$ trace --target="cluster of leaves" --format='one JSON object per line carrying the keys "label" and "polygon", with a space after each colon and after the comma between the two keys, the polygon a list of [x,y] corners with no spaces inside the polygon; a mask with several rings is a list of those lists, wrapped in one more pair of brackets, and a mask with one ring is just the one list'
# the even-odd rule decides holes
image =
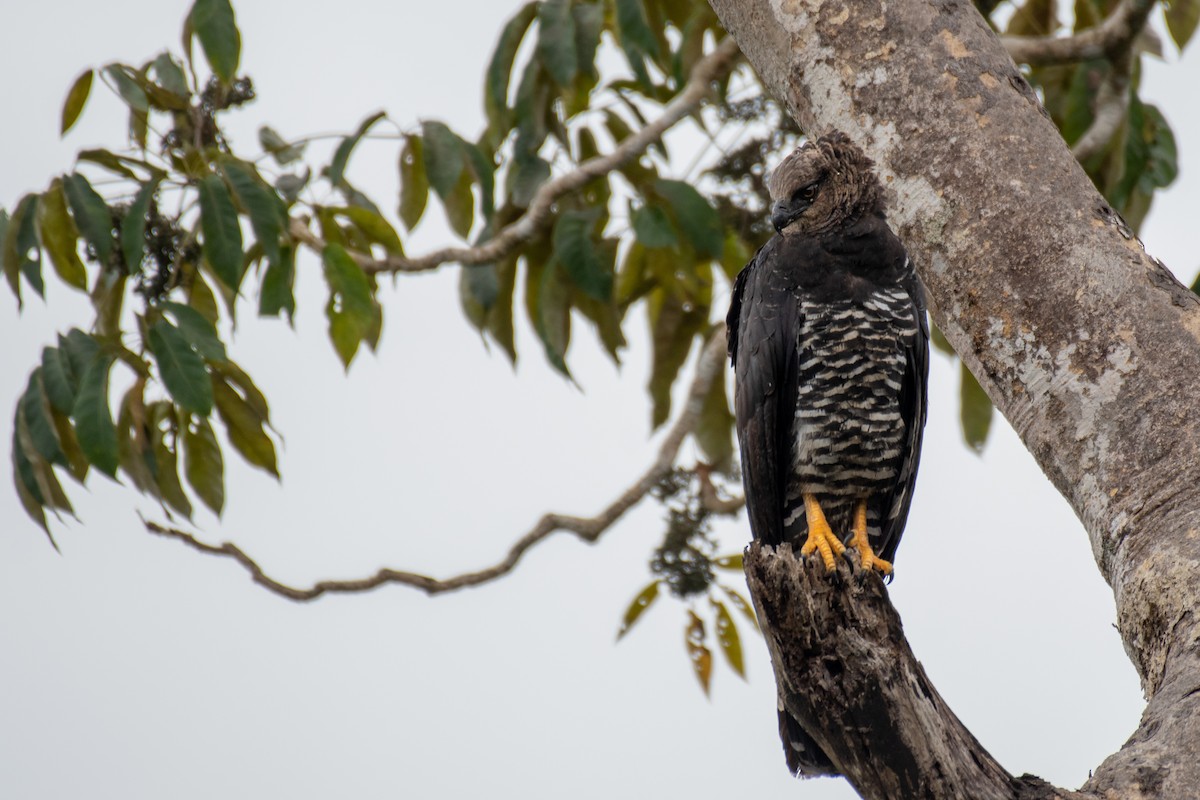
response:
{"label": "cluster of leaves", "polygon": [[[685,649],[697,679],[706,695],[710,691],[713,663],[712,651],[708,644],[708,630],[713,630],[721,651],[731,669],[745,679],[744,657],[740,634],[727,605],[733,605],[757,632],[757,621],[750,605],[741,592],[717,580],[716,569],[742,573],[742,555],[715,556],[715,544],[711,535],[710,512],[703,503],[695,474],[678,469],[668,474],[653,490],[653,495],[667,510],[667,527],[662,544],[656,550],[650,562],[651,571],[656,577],[635,596],[625,613],[616,638],[622,639],[657,599],[664,587],[675,597],[687,604],[684,632]],[[701,610],[706,607],[712,615],[707,625]]]}
{"label": "cluster of leaves", "polygon": [[[193,515],[192,494],[217,514],[224,506],[224,458],[210,421],[214,411],[224,425],[228,443],[251,464],[277,475],[268,403],[247,374],[230,359],[218,334],[219,294],[232,315],[243,277],[255,264],[267,264],[264,286],[274,285],[279,309],[287,306],[295,253],[286,235],[287,209],[250,163],[232,156],[217,123],[219,113],[254,99],[250,80],[234,77],[240,52],[231,10],[226,0],[197,0],[185,27],[186,56],[183,63],[167,52],[138,67],[117,63],[83,73],[70,89],[61,117],[64,134],[77,122],[98,74],[128,107],[131,151],[87,150],[80,153],[78,170],[52,180],[45,191],[21,197],[10,217],[0,208],[0,247],[4,276],[20,304],[23,288],[44,295],[43,262],[48,260],[62,284],[89,295],[96,317],[88,332],[75,327],[45,349],[16,408],[12,454],[17,492],[27,512],[49,533],[45,511],[73,513],[56,470],[83,484],[92,468],[114,479],[121,471],[138,490],[157,499],[167,514]],[[198,37],[213,74],[203,85],[196,76],[190,45]],[[109,172],[119,190],[106,199],[84,170]],[[256,240],[252,248],[244,249],[239,215],[248,218]],[[164,122],[167,132],[150,144],[151,119]],[[113,419],[111,386],[127,385]],[[166,214],[162,207],[172,194],[178,199],[178,212]],[[271,313],[267,291],[260,310]]]}

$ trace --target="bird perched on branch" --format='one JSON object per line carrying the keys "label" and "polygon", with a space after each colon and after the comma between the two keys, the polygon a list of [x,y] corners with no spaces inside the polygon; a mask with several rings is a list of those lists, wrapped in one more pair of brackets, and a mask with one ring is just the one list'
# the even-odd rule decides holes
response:
{"label": "bird perched on branch", "polygon": [[[852,548],[862,569],[888,575],[909,513],[926,415],[928,335],[923,293],[905,249],[886,222],[882,187],[871,160],[845,134],[834,131],[791,152],[770,177],[771,220],[776,232],[737,277],[728,318],[729,353],[735,369],[735,404],[747,509],[754,539],[769,545],[788,543],[805,555],[818,554],[828,571],[836,568],[835,558]],[[790,769],[796,774],[824,774],[834,771],[831,761],[782,708],[780,722]]]}

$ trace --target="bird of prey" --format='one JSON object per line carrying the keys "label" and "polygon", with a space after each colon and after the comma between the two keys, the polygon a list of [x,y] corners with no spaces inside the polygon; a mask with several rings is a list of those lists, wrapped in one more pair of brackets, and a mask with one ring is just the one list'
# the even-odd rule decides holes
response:
{"label": "bird of prey", "polygon": [[[843,133],[835,132],[810,141],[790,154],[770,176],[771,220],[776,232],[737,277],[727,321],[729,353],[735,369],[735,407],[747,508],[753,537],[764,545],[790,544],[805,556],[818,553],[828,571],[836,568],[835,558],[852,548],[862,569],[888,575],[909,512],[926,416],[928,333],[923,293],[904,247],[886,222],[882,187],[871,160]],[[789,766],[795,774],[823,774],[835,771],[827,757],[782,708],[779,717]]]}

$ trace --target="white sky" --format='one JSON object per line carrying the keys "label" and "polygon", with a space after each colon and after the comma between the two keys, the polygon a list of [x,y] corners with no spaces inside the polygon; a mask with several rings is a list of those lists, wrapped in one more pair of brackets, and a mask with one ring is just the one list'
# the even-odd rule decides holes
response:
{"label": "white sky", "polygon": [[[402,587],[296,606],[256,588],[238,567],[145,534],[133,509],[158,517],[155,507],[101,477],[71,496],[84,523],[56,528],[61,557],[24,515],[6,476],[0,494],[0,795],[23,798],[468,797],[724,796],[854,798],[843,780],[798,784],[786,773],[775,729],[774,689],[765,647],[748,637],[749,683],[718,664],[711,702],[696,687],[682,649],[683,605],[662,601],[618,647],[612,640],[624,607],[649,577],[645,564],[663,531],[657,506],[641,506],[593,548],[563,536],[535,550],[511,578],[485,588],[431,599]],[[649,463],[646,342],[637,310],[624,370],[615,371],[581,325],[570,354],[583,394],[551,373],[527,327],[518,332],[523,358],[515,376],[501,355],[489,355],[459,315],[454,273],[407,279],[381,290],[386,323],[379,355],[361,355],[347,379],[325,336],[324,292],[315,260],[302,260],[297,330],[246,314],[231,351],[272,399],[274,422],[286,437],[280,486],[228,455],[225,520],[198,517],[207,540],[236,540],[274,575],[293,582],[364,575],[383,565],[443,575],[491,563],[547,509],[591,515]],[[1079,523],[1002,421],[982,459],[960,445],[954,365],[936,355],[923,475],[891,591],[914,649],[943,696],[1005,767],[1074,787],[1134,730],[1142,705],[1137,681],[1115,630],[1113,604]],[[499,26],[516,3],[290,3],[242,2],[243,70],[253,76],[261,101],[236,114],[230,132],[245,150],[263,121],[287,135],[349,129],[380,107],[405,126],[429,116],[472,135],[481,125],[480,79]],[[81,125],[63,143],[56,138],[61,99],[83,66],[144,59],[177,42],[187,2],[17,3],[5,0],[0,52],[6,124],[0,127],[0,205],[70,168],[75,151],[121,141],[125,124],[117,101],[96,89]],[[1194,51],[1187,66],[1147,68],[1144,96],[1158,101],[1180,137],[1182,175],[1143,231],[1148,246],[1189,282],[1198,266],[1194,210],[1198,194]],[[0,301],[0,443],[11,441],[11,410],[41,349],[57,330],[91,321],[79,297],[48,279],[51,303]],[[357,153],[349,176],[381,198],[395,197],[394,145],[367,143]],[[719,528],[724,551],[740,550],[748,535],[743,518]],[[446,240],[432,225],[409,253]]]}

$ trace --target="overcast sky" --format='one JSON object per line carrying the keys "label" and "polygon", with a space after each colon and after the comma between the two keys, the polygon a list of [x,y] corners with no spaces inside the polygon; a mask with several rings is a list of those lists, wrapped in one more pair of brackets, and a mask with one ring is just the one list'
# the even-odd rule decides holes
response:
{"label": "overcast sky", "polygon": [[[24,798],[511,797],[722,796],[854,798],[841,779],[798,783],[787,774],[776,732],[773,679],[762,640],[747,638],[748,684],[719,663],[710,701],[699,692],[682,651],[683,605],[662,601],[619,646],[613,640],[623,608],[649,578],[645,564],[664,530],[657,506],[640,506],[593,547],[564,535],[536,549],[512,576],[492,586],[432,599],[400,586],[297,606],[255,587],[239,567],[148,536],[134,514],[162,515],[128,489],[96,476],[72,496],[83,522],[56,527],[60,556],[24,515],[6,476],[0,489],[0,795]],[[547,509],[589,515],[603,507],[649,463],[657,442],[648,438],[647,343],[636,311],[625,366],[616,371],[581,325],[570,354],[582,393],[548,369],[528,328],[518,331],[523,357],[515,374],[502,356],[488,353],[461,318],[452,270],[384,286],[385,328],[378,356],[362,355],[346,378],[325,336],[324,291],[314,259],[301,260],[297,330],[246,314],[231,351],[271,398],[275,424],[284,436],[281,485],[227,456],[228,503],[223,521],[197,517],[205,539],[237,541],[273,575],[292,582],[365,575],[384,565],[440,576],[490,564]],[[1114,606],[1078,521],[1002,421],[982,458],[960,444],[954,364],[934,356],[926,460],[891,592],[915,651],[948,703],[1007,769],[1075,787],[1134,730],[1142,705],[1137,679],[1113,626]],[[497,31],[516,3],[242,2],[243,70],[253,76],[261,100],[231,117],[230,134],[243,150],[264,121],[286,135],[352,129],[373,110],[386,109],[402,126],[436,117],[471,135],[481,127],[480,79]],[[78,149],[121,142],[125,124],[118,102],[96,87],[79,130],[57,139],[61,98],[80,69],[118,59],[139,63],[177,41],[187,2],[8,3],[0,36],[5,124],[0,129],[0,204],[6,206],[70,167]],[[1179,136],[1182,177],[1156,204],[1143,238],[1189,284],[1199,264],[1194,213],[1200,194],[1195,52],[1186,64],[1148,65],[1142,95],[1159,103]],[[11,442],[11,410],[41,350],[58,330],[91,322],[80,298],[50,279],[48,304],[0,297],[0,442]],[[395,146],[366,143],[349,175],[382,198],[395,196]],[[749,537],[742,517],[719,527],[724,551],[738,551]],[[446,240],[444,229],[433,226],[408,247],[410,254]]]}

